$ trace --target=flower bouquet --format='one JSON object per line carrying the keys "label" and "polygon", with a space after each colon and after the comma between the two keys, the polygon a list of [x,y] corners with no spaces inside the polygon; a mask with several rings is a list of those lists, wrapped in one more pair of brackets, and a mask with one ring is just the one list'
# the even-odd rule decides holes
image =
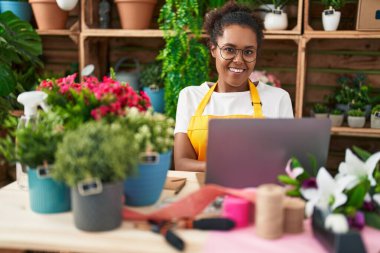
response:
{"label": "flower bouquet", "polygon": [[254,82],[257,81],[259,81],[268,85],[276,87],[281,87],[281,83],[280,81],[274,74],[266,73],[266,71],[260,71],[254,70],[249,77],[250,80]]}

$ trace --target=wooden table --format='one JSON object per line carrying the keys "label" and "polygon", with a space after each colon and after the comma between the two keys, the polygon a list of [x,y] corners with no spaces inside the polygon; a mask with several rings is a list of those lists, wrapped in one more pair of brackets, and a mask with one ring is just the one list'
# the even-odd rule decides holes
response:
{"label": "wooden table", "polygon": [[[0,248],[11,249],[23,249],[52,251],[75,252],[99,252],[103,253],[116,252],[161,252],[165,253],[178,252],[166,243],[162,236],[153,232],[134,229],[130,222],[124,222],[120,228],[109,232],[99,232],[93,233],[80,231],[74,226],[72,213],[43,215],[32,212],[29,207],[28,198],[28,193],[18,189],[16,183],[13,183],[1,189],[0,190]],[[186,252],[200,252],[207,237],[207,232],[192,230],[178,230],[177,232],[186,242]],[[186,177],[187,181],[185,186],[177,197],[182,197],[199,188],[195,173],[188,172],[170,171],[168,176],[179,177]],[[165,190],[160,198],[165,198],[170,197],[174,193]],[[145,208],[148,211],[152,208]]]}

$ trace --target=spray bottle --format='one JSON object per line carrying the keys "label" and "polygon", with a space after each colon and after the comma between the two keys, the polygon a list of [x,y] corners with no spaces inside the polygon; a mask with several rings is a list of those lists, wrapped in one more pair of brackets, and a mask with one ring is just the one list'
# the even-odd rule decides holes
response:
{"label": "spray bottle", "polygon": [[[37,109],[39,105],[44,111],[48,111],[48,107],[45,101],[48,95],[41,91],[30,91],[28,92],[24,92],[19,95],[17,99],[19,103],[23,104],[24,108],[24,115],[20,119],[18,125],[18,129],[24,128],[30,125],[32,126],[38,124],[38,111]],[[28,190],[28,183],[26,171],[26,167],[20,163],[16,163],[16,176],[17,182],[20,188],[24,190]],[[16,141],[16,149],[17,147],[17,139]]]}

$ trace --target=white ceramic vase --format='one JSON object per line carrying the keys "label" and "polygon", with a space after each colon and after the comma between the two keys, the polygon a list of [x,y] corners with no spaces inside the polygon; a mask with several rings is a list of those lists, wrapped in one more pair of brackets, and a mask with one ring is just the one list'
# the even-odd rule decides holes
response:
{"label": "white ceramic vase", "polygon": [[332,123],[332,126],[335,127],[339,127],[341,126],[343,122],[344,117],[343,113],[342,115],[331,115],[330,113],[329,117]]}
{"label": "white ceramic vase", "polygon": [[376,116],[373,114],[371,114],[371,128],[376,128],[376,129],[380,128],[380,117]]}
{"label": "white ceramic vase", "polygon": [[314,113],[314,117],[318,119],[324,119],[328,118],[328,114],[326,113]]}
{"label": "white ceramic vase", "polygon": [[348,116],[348,125],[353,128],[363,128],[365,124],[365,118],[364,116],[360,117]]}
{"label": "white ceramic vase", "polygon": [[287,14],[281,10],[275,10],[274,12],[268,13],[265,16],[264,22],[264,26],[266,30],[284,30],[286,29],[288,25],[288,21]]}
{"label": "white ceramic vase", "polygon": [[340,11],[335,11],[334,9],[330,8],[331,9],[325,10],[322,13],[322,19],[323,27],[325,31],[336,31],[338,27],[340,21],[341,13]]}
{"label": "white ceramic vase", "polygon": [[65,11],[70,11],[74,9],[78,2],[78,0],[56,0],[57,4],[58,4],[59,8]]}

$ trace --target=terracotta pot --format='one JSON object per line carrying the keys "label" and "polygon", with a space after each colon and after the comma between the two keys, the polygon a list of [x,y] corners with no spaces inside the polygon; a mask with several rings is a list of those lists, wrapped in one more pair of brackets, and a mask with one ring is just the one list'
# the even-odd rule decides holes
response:
{"label": "terracotta pot", "polygon": [[154,8],[157,0],[115,0],[118,10],[121,25],[123,29],[145,29],[149,28]]}
{"label": "terracotta pot", "polygon": [[68,16],[68,12],[60,9],[57,4],[56,0],[29,0],[29,2],[32,6],[33,11],[37,24],[39,30],[66,29],[66,23]]}

